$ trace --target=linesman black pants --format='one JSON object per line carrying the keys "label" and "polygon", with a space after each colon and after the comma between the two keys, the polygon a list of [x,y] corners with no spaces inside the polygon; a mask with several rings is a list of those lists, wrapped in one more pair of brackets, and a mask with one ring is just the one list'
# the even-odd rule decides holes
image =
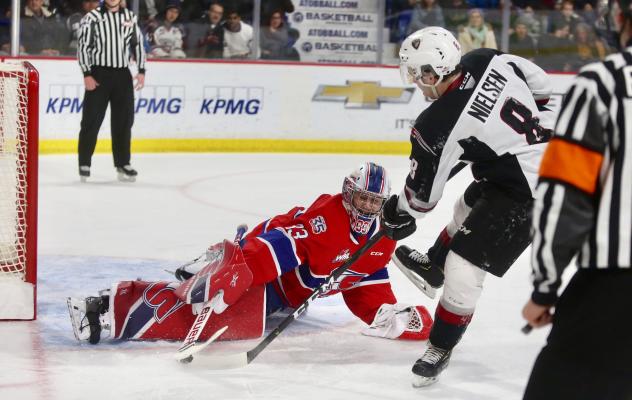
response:
{"label": "linesman black pants", "polygon": [[584,270],[580,269],[573,277],[556,304],[552,328],[545,346],[536,360],[524,396],[524,400],[632,400],[632,270]]}
{"label": "linesman black pants", "polygon": [[130,164],[131,129],[134,121],[134,98],[132,77],[128,68],[115,68],[94,66],[92,70],[92,75],[99,85],[92,91],[85,91],[78,147],[79,161],[80,166],[90,166],[92,157],[97,143],[97,137],[109,103],[111,107],[111,130],[113,159],[115,167],[121,167]]}

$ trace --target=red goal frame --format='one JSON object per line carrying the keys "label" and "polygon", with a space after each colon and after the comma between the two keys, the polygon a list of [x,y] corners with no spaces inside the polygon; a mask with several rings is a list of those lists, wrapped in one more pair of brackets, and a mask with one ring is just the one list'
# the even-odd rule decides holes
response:
{"label": "red goal frame", "polygon": [[33,320],[35,320],[37,315],[37,233],[38,207],[38,169],[39,125],[39,73],[32,64],[28,62],[24,62],[27,76],[27,110],[28,115],[27,126],[27,165],[26,169],[27,177],[27,189],[25,199],[27,206],[25,219],[26,223],[26,266],[25,281],[33,284],[34,288],[34,303]]}
{"label": "red goal frame", "polygon": [[24,240],[24,246],[18,246],[18,259],[25,260],[17,265],[23,265],[24,272],[21,277],[23,281],[32,284],[33,294],[33,308],[32,317],[19,315],[16,319],[0,317],[2,321],[21,320],[35,320],[37,316],[37,241],[38,199],[39,109],[39,73],[31,63],[25,61],[21,63],[23,71],[0,71],[0,77],[18,76],[19,93],[25,94],[26,102],[25,106],[19,105],[17,109],[20,130],[26,129],[25,141],[18,141],[18,165],[24,165],[24,178],[25,185],[17,191],[17,204],[24,204],[24,207],[17,207],[16,217],[18,226],[23,225],[24,229],[23,233],[18,233],[17,240]]}

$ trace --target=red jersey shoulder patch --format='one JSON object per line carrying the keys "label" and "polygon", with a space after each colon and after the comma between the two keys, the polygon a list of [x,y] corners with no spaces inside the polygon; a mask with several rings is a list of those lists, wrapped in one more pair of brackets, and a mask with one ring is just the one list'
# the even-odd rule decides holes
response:
{"label": "red jersey shoulder patch", "polygon": [[324,216],[319,215],[318,216],[309,220],[310,225],[314,234],[319,234],[323,233],[327,231],[327,227]]}

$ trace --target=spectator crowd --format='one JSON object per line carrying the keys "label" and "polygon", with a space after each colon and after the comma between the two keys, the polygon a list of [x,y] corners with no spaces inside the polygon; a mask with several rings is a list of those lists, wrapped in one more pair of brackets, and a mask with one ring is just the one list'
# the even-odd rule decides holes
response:
{"label": "spectator crowd", "polygon": [[[138,16],[149,58],[214,58],[245,59],[254,57],[277,60],[299,60],[298,52],[292,47],[298,38],[298,32],[287,25],[287,15],[295,10],[291,0],[267,0],[262,3],[260,42],[259,48],[254,48],[254,32],[252,24],[254,0],[140,0]],[[21,10],[20,53],[28,55],[55,56],[65,55],[72,56],[77,55],[77,42],[83,16],[100,5],[99,0],[25,0]],[[10,53],[11,0],[0,0],[0,51],[4,54]],[[127,7],[126,1],[122,0],[122,6]]]}
{"label": "spectator crowd", "polygon": [[[293,0],[262,0],[261,27],[259,34],[259,46],[255,49],[253,22],[254,0],[139,0],[139,22],[144,34],[146,53],[153,58],[261,59],[298,61],[300,57],[295,45],[300,33],[290,26],[288,17],[294,10]],[[576,71],[584,64],[604,58],[611,50],[597,35],[594,27],[597,16],[597,0],[572,1],[568,0],[516,0],[511,3],[511,21],[509,41],[509,52],[528,58],[548,71]],[[389,29],[391,42],[398,44],[410,33],[428,26],[441,26],[452,31],[461,43],[464,52],[481,47],[498,49],[502,27],[501,0],[386,0],[386,25]],[[45,56],[76,55],[78,34],[83,16],[100,5],[99,0],[25,0],[22,4],[21,17],[20,54]],[[0,0],[0,53],[7,54],[10,50],[10,34],[11,0]]]}
{"label": "spectator crowd", "polygon": [[[597,0],[583,0],[579,1],[563,0],[517,0],[511,2],[511,26],[509,32],[509,52],[530,59],[546,70],[565,72],[577,71],[584,64],[602,59],[611,51],[603,40],[599,38],[595,29],[597,18]],[[451,31],[460,42],[464,53],[480,47],[499,49],[500,33],[502,29],[502,2],[498,0],[387,0],[387,13],[386,24],[390,31],[390,42],[399,43],[410,33],[428,26],[441,26]]]}

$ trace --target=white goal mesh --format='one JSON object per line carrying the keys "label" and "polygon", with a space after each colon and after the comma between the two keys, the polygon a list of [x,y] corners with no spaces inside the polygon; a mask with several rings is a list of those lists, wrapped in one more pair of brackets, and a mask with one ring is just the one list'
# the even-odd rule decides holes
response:
{"label": "white goal mesh", "polygon": [[[0,295],[0,319],[30,319],[34,317],[33,301],[35,278],[35,246],[36,204],[37,182],[36,178],[37,154],[37,132],[31,132],[37,129],[37,107],[32,107],[32,102],[37,103],[37,73],[28,63],[0,63],[0,291],[10,292],[14,299],[7,299],[6,293]],[[30,318],[24,316],[23,307],[30,308]],[[27,301],[26,305],[15,306],[16,296],[19,301]]]}

